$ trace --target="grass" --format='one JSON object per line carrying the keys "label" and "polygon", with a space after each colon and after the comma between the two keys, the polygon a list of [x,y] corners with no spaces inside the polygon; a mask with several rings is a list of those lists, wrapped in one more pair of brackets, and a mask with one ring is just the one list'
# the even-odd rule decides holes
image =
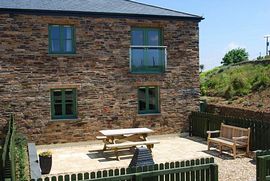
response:
{"label": "grass", "polygon": [[217,67],[209,71],[201,73],[200,77],[201,89],[201,95],[223,97],[227,99],[231,99],[236,96],[243,96],[248,94],[254,91],[259,91],[270,87],[270,64],[263,65],[261,64],[256,65],[248,64],[233,66],[225,66]]}

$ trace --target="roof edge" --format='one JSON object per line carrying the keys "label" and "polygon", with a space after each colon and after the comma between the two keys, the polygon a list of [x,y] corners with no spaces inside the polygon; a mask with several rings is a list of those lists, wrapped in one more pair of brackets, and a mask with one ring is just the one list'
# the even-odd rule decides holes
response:
{"label": "roof edge", "polygon": [[160,9],[169,11],[177,13],[181,13],[187,15],[195,17],[199,17],[197,18],[201,17],[201,16],[189,13],[179,11],[171,9],[158,6],[144,3],[139,2],[132,0],[124,0],[132,3],[133,3],[142,5],[151,7],[155,8],[159,8]]}
{"label": "roof edge", "polygon": [[137,14],[117,13],[97,12],[76,11],[70,11],[56,10],[52,10],[32,9],[25,9],[7,8],[0,8],[0,14],[3,13],[22,14],[32,14],[45,15],[49,14],[63,16],[91,16],[110,17],[115,17],[113,18],[119,17],[124,18],[122,17],[133,18],[141,18],[145,17],[153,19],[165,19],[184,20],[197,21],[199,22],[204,19],[204,18],[200,16],[188,17],[175,16],[163,15],[159,15],[141,14]]}

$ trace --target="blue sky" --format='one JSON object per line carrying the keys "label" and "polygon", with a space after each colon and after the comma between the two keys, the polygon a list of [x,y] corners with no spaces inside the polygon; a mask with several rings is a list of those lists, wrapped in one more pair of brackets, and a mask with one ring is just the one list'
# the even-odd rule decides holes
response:
{"label": "blue sky", "polygon": [[260,54],[265,55],[265,42],[264,35],[270,34],[270,19],[269,0],[261,0],[257,1],[249,0],[137,0],[135,1],[154,5],[185,12],[199,15],[205,18],[200,24],[200,64],[204,64],[206,70],[207,70],[220,65],[223,57],[228,50],[239,47],[244,48],[248,51],[250,60],[259,56]]}

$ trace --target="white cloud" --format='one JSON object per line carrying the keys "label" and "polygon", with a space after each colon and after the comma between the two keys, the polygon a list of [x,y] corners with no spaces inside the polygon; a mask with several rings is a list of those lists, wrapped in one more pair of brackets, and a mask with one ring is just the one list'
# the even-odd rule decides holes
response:
{"label": "white cloud", "polygon": [[242,45],[237,44],[239,43],[234,42],[230,42],[225,49],[225,52],[227,52],[233,49],[240,48],[245,48],[246,50],[246,46]]}

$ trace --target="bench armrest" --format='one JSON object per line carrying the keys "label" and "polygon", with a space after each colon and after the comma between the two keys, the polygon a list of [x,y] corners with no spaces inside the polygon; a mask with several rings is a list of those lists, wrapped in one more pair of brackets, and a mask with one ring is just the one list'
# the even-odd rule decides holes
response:
{"label": "bench armrest", "polygon": [[243,136],[239,137],[232,137],[232,139],[236,141],[240,140],[244,140],[248,139],[248,136]]}
{"label": "bench armrest", "polygon": [[213,131],[207,131],[208,134],[216,133],[220,133],[220,130],[217,130]]}
{"label": "bench armrest", "polygon": [[220,130],[216,130],[214,131],[207,131],[208,137],[209,138],[211,138],[211,134],[216,133],[220,133]]}

